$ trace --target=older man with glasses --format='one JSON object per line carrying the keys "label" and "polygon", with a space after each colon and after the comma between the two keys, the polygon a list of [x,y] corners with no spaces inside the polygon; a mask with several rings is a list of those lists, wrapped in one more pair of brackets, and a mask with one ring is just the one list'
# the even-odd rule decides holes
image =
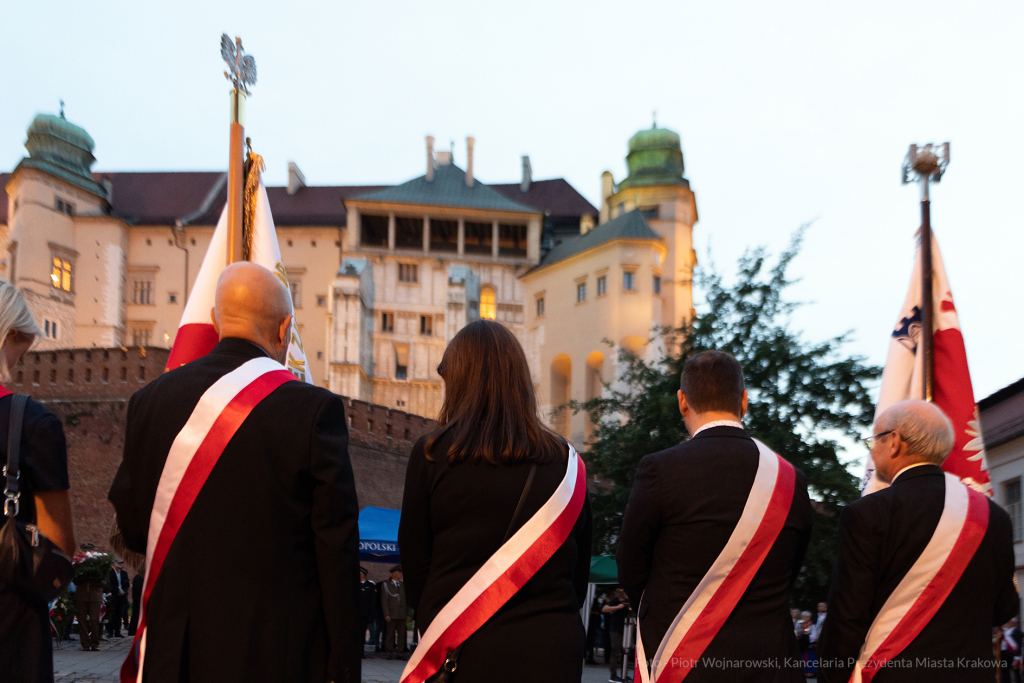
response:
{"label": "older man with glasses", "polygon": [[994,681],[997,663],[992,654],[991,627],[1003,624],[1018,611],[1018,595],[1013,583],[1014,555],[1009,516],[986,496],[969,488],[940,468],[955,443],[951,422],[935,404],[915,400],[898,403],[878,416],[875,434],[867,438],[879,481],[890,485],[845,507],[840,519],[840,545],[832,580],[826,621],[818,647],[820,681],[833,682],[862,681],[913,683]]}

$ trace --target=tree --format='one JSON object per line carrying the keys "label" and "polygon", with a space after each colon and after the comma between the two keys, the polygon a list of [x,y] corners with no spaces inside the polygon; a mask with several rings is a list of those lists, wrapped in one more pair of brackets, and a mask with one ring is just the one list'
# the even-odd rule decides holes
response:
{"label": "tree", "polygon": [[585,454],[587,466],[612,484],[593,493],[595,552],[614,552],[635,471],[642,456],[673,446],[688,437],[678,411],[676,393],[683,364],[692,355],[706,349],[725,350],[735,355],[744,368],[750,406],[744,422],[749,432],[805,472],[815,511],[808,555],[794,587],[794,604],[807,608],[824,599],[837,549],[838,511],[860,495],[859,483],[839,459],[839,434],[856,440],[872,422],[874,407],[867,387],[880,376],[881,368],[866,364],[862,357],[843,357],[841,350],[850,333],[818,343],[808,342],[790,328],[790,315],[800,304],[784,300],[783,293],[794,281],[787,278],[787,269],[799,252],[805,226],[799,229],[775,265],[769,268],[765,248],[748,251],[739,261],[736,283],[728,287],[714,267],[698,272],[697,284],[704,291],[706,303],[687,325],[658,333],[666,351],[659,359],[648,362],[622,348],[619,352],[620,379],[605,386],[604,396],[571,405],[574,410],[587,412],[595,428]]}

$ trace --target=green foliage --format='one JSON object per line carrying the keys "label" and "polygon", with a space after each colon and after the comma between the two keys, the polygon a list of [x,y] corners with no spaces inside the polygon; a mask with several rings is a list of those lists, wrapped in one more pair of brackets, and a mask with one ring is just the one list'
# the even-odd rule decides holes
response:
{"label": "green foliage", "polygon": [[697,282],[707,301],[688,326],[662,331],[653,342],[664,344],[665,356],[651,363],[619,348],[620,382],[607,386],[603,396],[570,407],[588,413],[595,428],[584,455],[589,469],[615,484],[592,495],[595,523],[595,552],[614,552],[622,518],[639,461],[644,455],[672,447],[687,438],[676,398],[681,370],[687,358],[704,349],[731,351],[743,365],[750,403],[744,422],[749,432],[805,472],[815,511],[808,555],[794,588],[793,603],[807,609],[825,597],[837,546],[838,512],[843,505],[859,497],[859,483],[840,461],[836,435],[858,438],[871,425],[874,409],[868,387],[882,373],[880,368],[865,364],[863,358],[841,356],[848,334],[818,343],[808,342],[790,328],[790,314],[800,305],[784,300],[783,293],[793,283],[785,272],[798,253],[805,227],[797,231],[788,249],[770,267],[763,247],[747,253],[739,261],[736,283],[728,287],[715,269],[700,271]]}
{"label": "green foliage", "polygon": [[57,600],[54,606],[51,616],[51,620],[56,631],[55,637],[57,642],[61,643],[69,627],[70,628],[76,613],[76,607],[75,600],[72,593],[64,592]]}

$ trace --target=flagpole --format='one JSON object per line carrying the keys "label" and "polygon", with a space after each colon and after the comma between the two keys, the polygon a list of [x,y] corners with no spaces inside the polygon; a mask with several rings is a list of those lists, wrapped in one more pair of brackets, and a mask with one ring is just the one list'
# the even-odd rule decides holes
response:
{"label": "flagpole", "polygon": [[922,316],[921,335],[921,348],[923,365],[922,378],[922,393],[926,401],[933,401],[934,358],[933,349],[934,319],[932,240],[930,220],[930,206],[929,185],[930,181],[939,182],[949,163],[949,142],[939,145],[927,144],[920,148],[916,145],[911,145],[903,165],[903,176],[901,181],[905,184],[917,179],[922,185],[920,242],[921,265],[921,312]]}
{"label": "flagpole", "polygon": [[231,111],[228,178],[227,209],[228,232],[227,241],[227,265],[242,260],[243,189],[244,185],[243,169],[244,163],[243,155],[245,94],[234,88],[231,93]]}
{"label": "flagpole", "polygon": [[230,123],[227,210],[227,265],[243,260],[244,131],[244,111],[246,98],[249,94],[248,86],[255,84],[257,79],[256,65],[253,57],[244,53],[241,39],[237,37],[232,41],[226,33],[221,35],[221,55],[229,69],[223,73],[233,86],[230,95],[231,112]]}

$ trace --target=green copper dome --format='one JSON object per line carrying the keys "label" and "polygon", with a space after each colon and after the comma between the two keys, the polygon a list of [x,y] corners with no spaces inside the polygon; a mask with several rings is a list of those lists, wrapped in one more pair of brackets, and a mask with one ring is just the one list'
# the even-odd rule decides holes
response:
{"label": "green copper dome", "polygon": [[34,119],[28,129],[25,146],[29,153],[29,157],[22,160],[18,167],[35,168],[60,178],[100,197],[105,197],[104,189],[92,177],[90,169],[95,160],[92,152],[95,144],[90,135],[82,128],[66,120],[63,115],[39,114]]}
{"label": "green copper dome", "polygon": [[627,158],[628,176],[618,184],[618,190],[641,186],[664,185],[679,185],[688,187],[690,183],[683,177],[684,165],[680,136],[675,132],[665,128],[658,128],[655,124],[649,129],[639,131],[629,141],[629,151]]}

